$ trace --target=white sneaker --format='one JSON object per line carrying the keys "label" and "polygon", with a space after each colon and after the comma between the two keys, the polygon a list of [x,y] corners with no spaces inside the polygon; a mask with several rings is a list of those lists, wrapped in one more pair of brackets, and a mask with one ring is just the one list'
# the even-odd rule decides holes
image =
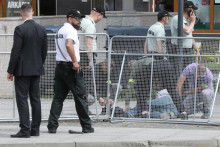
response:
{"label": "white sneaker", "polygon": [[171,119],[176,118],[175,113],[174,112],[170,112]]}
{"label": "white sneaker", "polygon": [[164,112],[160,114],[160,118],[166,120],[170,119],[171,117],[170,113]]}
{"label": "white sneaker", "polygon": [[149,116],[149,112],[145,111],[144,110],[141,114],[143,115],[140,117],[144,118],[148,118]]}

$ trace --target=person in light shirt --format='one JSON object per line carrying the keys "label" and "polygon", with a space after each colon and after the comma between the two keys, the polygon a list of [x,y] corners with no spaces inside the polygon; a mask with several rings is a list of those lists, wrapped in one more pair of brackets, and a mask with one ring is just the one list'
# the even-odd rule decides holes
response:
{"label": "person in light shirt", "polygon": [[[58,122],[62,109],[64,100],[65,100],[70,90],[72,92],[74,97],[76,108],[77,113],[79,118],[83,133],[93,133],[94,129],[91,125],[91,120],[88,114],[88,110],[86,100],[86,87],[83,75],[83,71],[80,67],[79,43],[77,31],[80,27],[81,19],[85,16],[80,13],[80,11],[76,9],[73,9],[68,12],[67,17],[67,21],[64,26],[60,28],[56,36],[56,61],[57,63],[55,71],[55,80],[54,97],[52,102],[47,128],[48,126],[48,133],[55,133],[59,125]],[[69,133],[74,133],[74,131],[70,130]]]}
{"label": "person in light shirt", "polygon": [[[192,63],[185,68],[179,78],[177,84],[177,91],[178,89],[179,96],[184,97],[183,106],[184,104],[185,111],[181,113],[181,117],[183,118],[189,115],[194,113],[194,105],[195,93],[196,67],[197,69],[197,86],[196,93],[197,91],[196,104],[197,108],[200,109],[200,105],[202,104],[202,109],[203,115],[200,117],[203,119],[208,119],[210,115],[211,107],[212,100],[214,95],[214,90],[212,81],[213,79],[213,75],[211,71],[208,68],[201,64],[197,65],[196,63]],[[183,91],[183,85],[187,78],[188,80],[189,78],[189,89]],[[196,112],[198,111],[200,110],[196,110]]]}

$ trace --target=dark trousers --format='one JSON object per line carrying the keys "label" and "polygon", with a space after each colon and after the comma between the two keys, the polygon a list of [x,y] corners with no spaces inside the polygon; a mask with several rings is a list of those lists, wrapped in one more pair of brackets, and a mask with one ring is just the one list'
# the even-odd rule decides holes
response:
{"label": "dark trousers", "polygon": [[[39,88],[40,76],[15,76],[15,83],[16,99],[19,116],[21,132],[25,134],[29,134],[30,132],[30,130],[37,133],[38,131],[39,133],[39,129],[41,121],[41,109],[40,92]],[[27,98],[28,100],[28,95],[29,93],[31,108],[32,106],[32,120],[31,125],[30,127],[29,112],[29,108]]]}
{"label": "dark trousers", "polygon": [[[185,68],[187,66],[192,63],[193,63],[193,57],[184,57],[180,58],[182,57],[177,56],[179,57],[175,56],[170,56],[169,59],[170,62],[173,63],[176,74],[177,79]],[[178,45],[172,45],[172,47],[169,51],[169,55],[170,54],[180,55],[180,49]],[[183,55],[193,55],[193,49],[191,48],[183,48],[182,51],[183,51]],[[182,63],[181,64],[181,60],[182,58]]]}
{"label": "dark trousers", "polygon": [[[173,63],[175,72],[176,79],[179,80],[177,79],[181,76],[180,75],[183,71],[188,65],[193,63],[193,57],[182,57],[182,63],[181,60],[181,58],[179,57],[170,56],[169,59],[170,62]],[[180,50],[178,45],[172,45],[172,49],[169,52],[169,54],[173,54],[180,55]],[[183,48],[182,51],[183,51],[183,55],[193,55],[193,49],[191,48]],[[190,80],[189,82],[190,79],[186,79],[186,81],[184,83],[183,87],[183,91],[187,90],[189,88],[189,84]],[[180,64],[181,62],[182,64]]]}
{"label": "dark trousers", "polygon": [[90,129],[91,127],[91,121],[88,112],[86,100],[86,88],[83,76],[83,73],[81,69],[79,73],[78,73],[72,69],[72,65],[65,65],[59,64],[56,66],[55,73],[55,81],[54,94],[55,92],[54,98],[52,102],[49,119],[48,122],[48,129],[57,129],[59,125],[58,122],[63,106],[63,103],[67,96],[70,90],[72,92],[74,97],[76,110],[80,121],[80,123],[83,129]]}

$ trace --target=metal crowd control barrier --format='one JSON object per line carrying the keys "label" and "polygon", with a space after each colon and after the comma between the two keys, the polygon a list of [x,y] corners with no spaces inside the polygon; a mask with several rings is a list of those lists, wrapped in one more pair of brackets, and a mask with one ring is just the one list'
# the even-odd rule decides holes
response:
{"label": "metal crowd control barrier", "polygon": [[[97,50],[92,52],[86,51],[84,45],[80,48],[80,52],[81,56],[87,57],[87,53],[93,53],[92,60],[93,60],[92,65],[93,63],[92,69],[88,69],[85,65],[84,72],[85,80],[87,84],[87,94],[89,94],[92,101],[89,107],[90,117],[93,119],[106,119],[109,117],[104,113],[100,114],[104,106],[100,106],[97,101],[97,96],[96,91],[100,89],[96,89],[96,83],[100,83],[99,78],[94,78],[98,75],[107,79],[107,73],[108,75],[107,69],[109,69],[108,64],[108,57],[109,53],[106,49],[109,45],[109,35],[102,33],[98,33],[96,34],[91,34],[97,36]],[[1,66],[0,76],[2,80],[0,83],[0,100],[1,110],[0,121],[9,120],[18,120],[17,106],[16,105],[14,90],[14,86],[13,82],[7,82],[7,69],[9,61],[10,56],[10,52],[13,44],[13,34],[0,34],[1,40],[2,40],[0,48],[0,68]],[[48,34],[48,53],[47,58],[44,65],[45,71],[45,75],[41,76],[40,85],[41,96],[42,110],[42,119],[48,119],[50,108],[54,94],[53,90],[54,86],[54,78],[56,62],[55,57],[56,55],[54,38],[56,34]],[[67,97],[63,105],[63,111],[62,109],[61,119],[78,119],[78,117],[75,109],[75,105],[71,91]],[[104,75],[101,69],[107,62],[107,66],[105,65],[106,71]],[[101,92],[105,94],[104,100],[107,96],[107,90]],[[79,33],[79,37],[87,35],[86,34]],[[83,63],[86,58],[82,58],[81,63]],[[104,86],[107,87],[106,81],[104,81]],[[84,43],[80,38],[80,44]]]}
{"label": "metal crowd control barrier", "polygon": [[[91,52],[85,51],[85,45],[80,47],[82,57],[81,64],[86,63],[87,52],[88,53],[92,53],[92,68],[87,68],[86,64],[84,66],[84,74],[87,85],[87,96],[91,98],[89,109],[91,118],[96,119],[106,119],[110,118],[112,122],[116,121],[154,121],[174,123],[213,124],[219,125],[220,120],[218,104],[220,104],[219,95],[219,87],[220,69],[219,60],[220,38],[194,38],[200,51],[201,55],[196,55],[195,51],[190,55],[182,55],[169,53],[172,48],[171,39],[176,39],[171,37],[166,37],[166,47],[168,54],[144,54],[144,43],[147,37],[131,36],[115,36],[110,39],[107,34],[95,34],[97,37],[97,44],[98,50]],[[192,99],[193,113],[188,116],[188,120],[182,120],[177,114],[173,115],[164,113],[161,116],[161,112],[156,113],[151,110],[159,108],[155,105],[155,103],[158,90],[162,90],[165,86],[160,84],[162,83],[173,89],[178,80],[170,82],[165,82],[160,80],[160,76],[155,75],[155,67],[158,63],[156,57],[168,57],[168,61],[173,57],[174,59],[172,64],[184,66],[178,60],[180,57],[184,59],[186,58],[193,62],[197,65],[201,63],[211,70],[213,77],[214,93],[212,98],[213,100],[210,106],[210,113],[208,119],[201,119],[202,112],[197,105],[204,107],[204,102],[197,102],[197,99]],[[0,99],[1,111],[0,120],[17,120],[18,118],[17,110],[15,100],[14,87],[12,82],[8,82],[6,78],[7,72],[7,68],[10,55],[10,51],[13,43],[13,35],[11,34],[7,35],[1,34],[0,59],[0,66],[2,70],[0,70],[0,77],[2,80],[0,83]],[[55,51],[54,34],[48,34],[48,54],[45,65],[46,74],[42,76],[40,86],[41,90],[42,112],[42,118],[47,119],[49,114],[50,106],[53,98],[54,72],[56,63],[55,58]],[[61,119],[76,119],[78,118],[75,110],[73,97],[70,92],[64,103]],[[132,108],[133,112],[129,112],[124,109],[130,109],[127,107],[135,108],[137,102],[143,108],[147,107],[146,112],[141,113],[141,117],[133,116],[140,110]],[[175,69],[166,75],[160,74],[169,80],[174,80],[170,77],[177,77],[180,73]],[[97,100],[101,97],[104,97],[105,102],[102,107],[99,105]],[[174,102],[171,97],[168,102],[171,102],[176,107],[184,102],[182,99],[181,102]],[[87,34],[79,34],[80,42],[82,45],[84,41],[80,40]],[[192,96],[197,97],[196,91]],[[195,80],[195,87],[199,83]],[[145,98],[143,101],[139,99],[140,97]],[[132,80],[131,75],[136,76]],[[203,57],[200,62],[199,57]],[[184,88],[188,88],[186,83]],[[195,73],[199,70],[196,68]],[[137,70],[139,75],[137,76]],[[174,73],[178,75],[173,75]],[[165,84],[170,83],[170,85]]]}
{"label": "metal crowd control barrier", "polygon": [[[110,39],[111,58],[115,63],[120,72],[115,73],[110,71],[109,77],[114,78],[118,78],[118,83],[116,93],[114,99],[113,109],[111,115],[111,122],[130,121],[145,121],[143,122],[151,121],[175,123],[206,124],[213,124],[218,125],[220,124],[219,109],[218,107],[219,103],[219,92],[220,64],[215,60],[219,58],[220,43],[220,38],[205,38],[201,37],[191,38],[186,38],[189,39],[195,39],[197,46],[200,50],[200,55],[198,55],[194,52],[190,55],[185,54],[183,55],[175,54],[157,54],[151,53],[147,55],[143,53],[144,45],[146,37],[134,36],[115,36]],[[176,89],[176,85],[181,74],[174,68],[177,63],[177,69],[179,65],[184,69],[188,66],[183,64],[188,60],[195,64],[195,70],[192,72],[195,79],[189,83],[190,81],[185,80],[186,85],[183,85],[183,90],[187,91],[192,84],[195,91],[191,94],[192,98],[188,101],[189,94],[182,95],[182,99],[175,99],[173,93]],[[199,64],[199,71],[204,65],[207,72],[207,68],[212,72],[211,77],[214,89],[209,85],[204,86],[202,90],[197,92],[197,87],[204,84],[200,80],[206,75],[199,75],[198,68]],[[166,37],[161,39],[166,40],[166,47],[168,53],[174,48],[171,43],[171,39],[186,39],[185,37],[179,38]],[[127,97],[125,93],[129,93],[129,89],[131,91],[130,106],[134,108],[126,111],[126,101]],[[157,94],[166,88],[171,96],[161,99]],[[213,99],[209,101],[200,99],[204,99],[204,89],[209,89],[209,86],[213,89],[209,94],[208,99]],[[188,119],[179,115],[181,112],[188,111],[188,106],[191,106],[192,112],[187,115]],[[169,71],[163,70],[160,75],[156,75],[165,65]],[[208,109],[209,110],[208,115],[204,119],[203,112]],[[134,68],[137,76],[130,78]],[[183,63],[177,62],[181,56],[185,61]],[[171,58],[177,58],[176,62],[170,62]],[[132,87],[129,82],[134,82],[132,91],[130,88]],[[179,113],[178,104],[182,106]],[[155,57],[164,57],[165,55],[166,59],[157,58]],[[160,62],[163,66],[156,67]],[[120,91],[120,85],[123,85],[123,89]],[[172,79],[173,79],[172,83],[166,84]],[[139,108],[145,107],[144,111],[139,109]],[[166,78],[170,80],[166,81],[161,81]],[[169,107],[166,106],[169,101]],[[183,72],[187,72],[188,68]],[[172,76],[177,78],[169,78]],[[142,97],[143,100],[138,100]],[[174,106],[171,110],[171,105]],[[149,38],[155,38],[154,36]],[[166,76],[163,78],[160,76]],[[176,103],[175,100],[179,100]]]}

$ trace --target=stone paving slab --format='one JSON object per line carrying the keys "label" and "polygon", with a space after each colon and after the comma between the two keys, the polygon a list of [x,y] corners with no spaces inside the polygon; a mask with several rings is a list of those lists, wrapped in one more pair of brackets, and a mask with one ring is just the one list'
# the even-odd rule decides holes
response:
{"label": "stone paving slab", "polygon": [[[72,129],[77,131],[81,131],[81,128],[77,122],[65,122],[60,124],[56,134],[48,134],[47,132],[46,123],[42,123],[41,129],[41,133],[39,137],[23,138],[10,138],[10,134],[16,133],[19,130],[18,123],[0,123],[0,147],[65,147],[131,147],[135,146],[142,147],[167,147],[171,146],[182,147],[188,147],[192,146],[199,147],[219,147],[220,135],[220,128],[216,126],[196,126],[178,125],[170,126],[174,124],[162,125],[164,124],[142,123],[129,123],[125,125],[118,124],[102,123],[98,123],[93,125],[95,129],[95,133],[87,134],[69,134],[67,130]],[[146,124],[146,126],[141,126],[142,124]]]}

